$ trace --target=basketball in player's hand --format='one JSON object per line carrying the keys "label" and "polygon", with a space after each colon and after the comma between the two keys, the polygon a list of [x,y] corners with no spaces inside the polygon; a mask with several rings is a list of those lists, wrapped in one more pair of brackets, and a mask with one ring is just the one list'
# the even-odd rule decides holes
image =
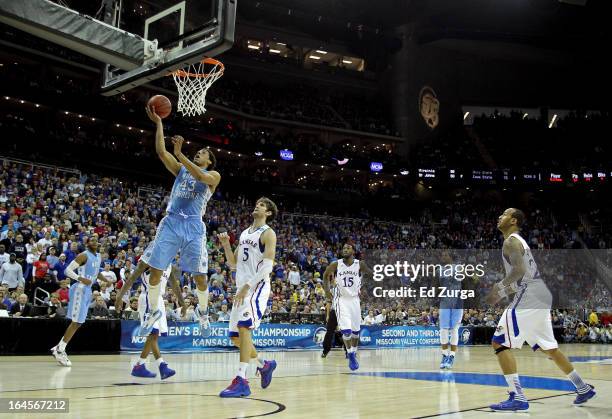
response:
{"label": "basketball in player's hand", "polygon": [[151,97],[148,102],[148,106],[153,108],[154,112],[161,118],[165,118],[170,115],[172,108],[171,102],[166,96],[160,95],[156,95]]}

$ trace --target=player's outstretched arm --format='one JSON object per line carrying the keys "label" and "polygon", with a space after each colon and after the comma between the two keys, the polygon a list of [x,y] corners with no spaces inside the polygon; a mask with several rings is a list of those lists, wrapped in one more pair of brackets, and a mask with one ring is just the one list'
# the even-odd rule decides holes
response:
{"label": "player's outstretched arm", "polygon": [[123,306],[123,296],[127,291],[131,289],[136,280],[143,274],[148,267],[148,265],[142,261],[139,261],[136,268],[128,278],[127,278],[122,287],[116,295],[115,300],[115,309],[118,313],[122,310]]}
{"label": "player's outstretched arm", "polygon": [[223,248],[225,255],[227,263],[232,270],[236,269],[236,265],[237,257],[236,252],[231,249],[231,245],[229,240],[229,236],[227,232],[223,232],[218,234],[218,238]]}
{"label": "player's outstretched arm", "polygon": [[185,167],[196,180],[206,184],[214,189],[219,184],[221,176],[217,171],[212,171],[202,172],[201,168],[186,157],[182,152],[182,145],[184,141],[183,137],[177,135],[171,138],[174,146],[174,154],[181,164],[185,166]]}
{"label": "player's outstretched arm", "polygon": [[92,284],[92,280],[88,279],[84,277],[80,277],[74,270],[83,265],[87,262],[87,255],[84,251],[76,257],[65,269],[65,275],[69,278],[84,284],[84,285],[88,285]]}
{"label": "player's outstretched arm", "polygon": [[168,280],[170,284],[171,288],[176,296],[179,303],[181,307],[181,317],[185,317],[187,306],[184,300],[180,283],[181,270],[177,264],[173,264],[170,276]]}
{"label": "player's outstretched arm", "polygon": [[145,109],[149,117],[156,125],[155,149],[157,154],[164,165],[175,177],[178,173],[181,166],[171,153],[166,150],[164,138],[163,124],[161,118],[157,115],[152,107],[147,106]]}
{"label": "player's outstretched arm", "polygon": [[113,281],[106,278],[102,273],[98,273],[97,277],[96,277],[99,281],[103,282],[108,285],[114,283]]}

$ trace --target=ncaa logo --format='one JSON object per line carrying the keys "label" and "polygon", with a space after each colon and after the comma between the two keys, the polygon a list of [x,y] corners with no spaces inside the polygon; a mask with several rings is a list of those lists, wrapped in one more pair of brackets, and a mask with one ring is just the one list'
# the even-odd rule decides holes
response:
{"label": "ncaa logo", "polygon": [[371,343],[372,338],[371,340],[370,332],[366,329],[361,329],[360,334],[360,343],[363,344],[367,344]]}
{"label": "ncaa logo", "polygon": [[140,326],[138,326],[133,329],[131,338],[131,342],[137,344],[144,344],[147,338],[145,337],[138,336],[138,332],[140,331]]}
{"label": "ncaa logo", "polygon": [[470,341],[471,331],[467,328],[463,330],[462,335],[462,340],[463,344],[468,344]]}
{"label": "ncaa logo", "polygon": [[318,327],[315,331],[313,335],[313,341],[316,345],[321,346],[322,346],[323,342],[326,332],[326,328],[322,327]]}

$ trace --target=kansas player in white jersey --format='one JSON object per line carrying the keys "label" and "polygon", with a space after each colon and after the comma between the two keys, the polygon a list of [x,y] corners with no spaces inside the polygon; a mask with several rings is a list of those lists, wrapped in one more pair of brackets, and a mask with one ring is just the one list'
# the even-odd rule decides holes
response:
{"label": "kansas player in white jersey", "polygon": [[[354,248],[348,243],[342,247],[342,258],[331,263],[326,269],[323,276],[325,293],[328,300],[332,300],[332,306],[336,313],[338,323],[348,355],[350,369],[355,370],[360,367],[356,357],[359,340],[361,324],[361,312],[359,295],[363,274],[371,272],[364,262],[354,258]],[[333,294],[329,286],[333,284]]]}
{"label": "kansas player in white jersey", "polygon": [[539,273],[537,266],[527,243],[518,233],[525,219],[524,212],[514,208],[509,208],[499,217],[497,226],[504,236],[502,255],[507,276],[494,286],[487,298],[488,303],[493,304],[515,291],[514,299],[508,308],[504,311],[492,340],[492,344],[509,387],[510,396],[508,400],[489,406],[494,410],[527,410],[529,405],[521,387],[514,356],[509,349],[520,349],[525,341],[535,350],[539,349],[552,359],[574,385],[578,394],[573,404],[583,404],[595,395],[593,387],[583,381],[572,365],[558,348],[553,332],[550,313],[552,297]]}
{"label": "kansas player in white jersey", "polygon": [[87,240],[87,250],[81,253],[66,267],[65,272],[66,276],[75,282],[71,285],[69,295],[69,303],[66,317],[71,319],[71,323],[68,327],[59,343],[51,349],[52,354],[60,365],[71,367],[71,362],[68,358],[65,350],[67,345],[81,325],[86,321],[87,316],[92,294],[92,285],[97,279],[103,282],[107,282],[105,277],[100,272],[101,258],[98,252],[98,237],[94,235]]}
{"label": "kansas player in white jersey", "polygon": [[176,176],[165,217],[161,220],[151,249],[143,255],[143,259],[151,268],[150,285],[148,290],[150,309],[141,325],[141,335],[148,335],[161,316],[161,312],[158,306],[159,284],[162,272],[171,262],[177,253],[181,253],[181,270],[192,273],[197,286],[198,306],[195,311],[203,335],[209,327],[208,314],[208,287],[207,283],[208,257],[206,245],[206,228],[202,218],[205,213],[207,203],[220,181],[220,174],[213,170],[216,162],[214,154],[205,148],[197,152],[192,163],[182,152],[183,138],[175,135],[172,139],[174,147],[174,156],[165,149],[162,119],[151,108],[147,108],[147,114],[157,127],[156,136],[156,152],[168,170]]}
{"label": "kansas player in white jersey", "polygon": [[[463,315],[463,301],[458,297],[441,297],[440,301],[439,318],[440,340],[442,351],[442,360],[440,365],[440,369],[452,369],[454,362],[459,340],[459,329]],[[456,269],[449,251],[445,250],[441,256],[441,261],[451,269],[444,269],[440,281],[440,286],[444,287],[449,291],[462,289],[462,281],[456,279],[455,276]]]}
{"label": "kansas player in white jersey", "polygon": [[252,331],[258,327],[266,309],[270,291],[270,274],[272,270],[276,247],[276,233],[266,224],[275,217],[278,211],[276,205],[270,199],[263,197],[257,201],[253,214],[253,224],[241,233],[237,248],[233,252],[226,232],[219,234],[219,239],[223,247],[228,264],[236,271],[236,285],[237,293],[234,299],[230,316],[229,335],[234,345],[240,348],[240,363],[237,375],[229,386],[220,393],[220,397],[242,397],[252,394],[247,380],[247,370],[249,362],[253,359],[258,363],[257,371],[261,378],[261,385],[264,389],[268,387],[272,379],[272,374],[276,367],[276,361],[267,361],[258,355],[252,340]]}

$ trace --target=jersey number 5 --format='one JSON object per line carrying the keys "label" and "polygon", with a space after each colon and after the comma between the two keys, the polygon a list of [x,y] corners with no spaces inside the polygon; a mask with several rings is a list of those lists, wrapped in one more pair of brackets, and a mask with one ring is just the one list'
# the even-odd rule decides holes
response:
{"label": "jersey number 5", "polygon": [[248,252],[248,248],[246,246],[244,249],[243,247],[244,252],[242,261],[245,262],[248,260],[249,256]]}
{"label": "jersey number 5", "polygon": [[354,285],[353,277],[348,277],[350,278],[343,278],[344,286],[345,287],[350,287]]}

